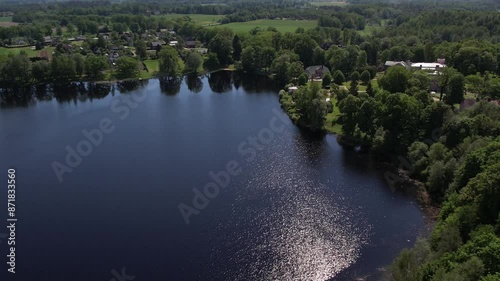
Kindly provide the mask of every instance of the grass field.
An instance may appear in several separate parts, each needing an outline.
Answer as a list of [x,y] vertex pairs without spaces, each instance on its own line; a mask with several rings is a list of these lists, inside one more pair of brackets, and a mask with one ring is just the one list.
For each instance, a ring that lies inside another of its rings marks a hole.
[[40,50],[35,50],[34,47],[11,48],[6,48],[0,47],[0,56],[5,55],[14,54],[18,54],[22,51],[25,51],[29,57],[37,57],[41,50],[42,51],[47,51],[51,53],[56,49],[53,47],[45,47],[44,49]]
[[276,28],[279,32],[294,32],[299,26],[307,30],[313,28],[317,26],[317,21],[303,20],[254,20],[256,21],[240,22],[236,22],[227,24],[219,25],[220,27],[224,27],[229,28],[236,32],[247,32],[257,27],[264,29],[268,27],[272,27]]
[[313,1],[315,2],[308,2],[313,6],[318,6],[316,7],[325,6],[343,6],[348,5],[348,3],[340,1],[317,1],[319,2]]
[[156,17],[164,17],[167,19],[172,19],[180,17],[189,16],[195,23],[206,26],[207,25],[214,25],[218,24],[218,20],[224,17],[222,16],[224,15],[215,15],[195,14],[169,14],[165,15],[161,15]]
[[331,132],[337,134],[341,134],[342,132],[342,126],[336,122],[339,117],[340,113],[339,109],[337,105],[337,101],[336,97],[332,94],[331,101],[333,104],[333,112],[326,115],[326,119],[325,121],[324,128],[329,132]]
[[12,22],[12,17],[0,17],[0,27],[6,27],[15,26],[19,24],[17,23]]

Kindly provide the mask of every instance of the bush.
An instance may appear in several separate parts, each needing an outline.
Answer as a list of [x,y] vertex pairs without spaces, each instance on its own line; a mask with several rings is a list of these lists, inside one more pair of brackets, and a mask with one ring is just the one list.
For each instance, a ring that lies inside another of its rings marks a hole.
[[298,84],[301,86],[306,84],[308,80],[308,78],[306,74],[305,73],[301,74],[298,78]]
[[368,84],[370,82],[371,78],[370,73],[366,70],[365,70],[361,73],[360,78],[360,79],[363,83],[364,84]]
[[338,70],[334,72],[333,79],[334,83],[338,85],[342,85],[345,81],[345,77],[342,71]]
[[326,74],[325,74],[323,78],[322,83],[323,88],[325,88],[329,87],[332,81],[332,76],[328,73]]

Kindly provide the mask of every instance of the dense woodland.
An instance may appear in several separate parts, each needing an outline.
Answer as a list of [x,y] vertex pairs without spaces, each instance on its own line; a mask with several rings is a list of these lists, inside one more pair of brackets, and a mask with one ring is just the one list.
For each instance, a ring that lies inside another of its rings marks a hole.
[[[229,67],[248,73],[270,75],[282,88],[299,87],[292,95],[283,89],[279,95],[284,109],[297,124],[313,131],[323,131],[326,125],[341,125],[340,141],[348,146],[357,146],[385,160],[397,162],[413,178],[423,183],[434,203],[442,207],[432,236],[420,239],[414,248],[403,251],[391,267],[387,278],[393,280],[500,280],[500,126],[500,107],[491,101],[500,99],[500,4],[496,1],[461,1],[381,2],[374,0],[351,0],[349,5],[318,8],[310,3],[281,1],[267,2],[250,1],[203,4],[178,2],[174,3],[134,3],[76,2],[16,4],[5,4],[0,7],[0,13],[9,13],[18,26],[0,27],[0,47],[11,48],[21,45],[31,45],[40,50],[48,49],[53,55],[35,58],[24,52],[14,55],[0,55],[0,85],[3,101],[11,101],[20,95],[30,94],[41,85],[66,83],[70,81],[89,81],[138,78],[153,61],[159,65],[155,75],[166,81],[177,81],[182,73],[197,73]],[[249,32],[237,33],[225,27],[226,23],[281,18],[317,20],[317,27],[307,30],[300,27],[293,33],[282,33],[271,27],[254,28]],[[448,66],[431,76],[429,72],[396,66],[385,69],[384,61],[435,62],[443,58]],[[304,70],[311,65],[324,65],[331,71],[323,75],[322,83],[312,83]],[[202,26],[194,21],[188,14],[222,15],[216,27]],[[466,97],[478,103],[465,109],[459,107]],[[72,43],[67,39],[84,35],[80,44],[69,47]],[[390,175],[387,180],[394,185],[402,180],[398,175]],[[339,111],[338,119],[327,121],[326,115]],[[47,36],[56,39],[49,47],[44,44]],[[176,18],[166,18],[169,13],[187,14]],[[185,48],[186,41],[195,41],[195,48]],[[434,96],[429,94],[433,86],[436,90]],[[197,51],[206,48],[207,54]],[[159,40],[166,44],[152,44]]]

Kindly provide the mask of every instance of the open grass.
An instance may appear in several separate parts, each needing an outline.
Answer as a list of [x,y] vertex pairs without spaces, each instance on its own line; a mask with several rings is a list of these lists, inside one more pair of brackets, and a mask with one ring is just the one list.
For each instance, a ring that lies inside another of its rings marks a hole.
[[19,23],[12,22],[12,17],[0,17],[0,27],[4,27],[17,26],[18,24]]
[[331,101],[333,105],[333,112],[326,115],[326,119],[324,127],[326,131],[337,134],[341,134],[342,132],[342,127],[341,125],[337,123],[337,121],[340,115],[340,113],[339,109],[337,105],[337,101],[336,97],[332,95],[331,97]]
[[324,6],[343,6],[348,5],[348,3],[343,1],[315,1],[313,2],[308,2],[313,6],[319,7]]
[[196,14],[166,14],[168,15],[164,15],[156,16],[157,17],[163,17],[170,20],[173,19],[181,17],[188,16],[196,23],[205,26],[212,25],[216,25],[218,24],[218,20],[224,17],[223,15],[216,15]]
[[297,28],[301,27],[305,29],[311,29],[317,26],[317,21],[307,20],[256,20],[254,21],[229,23],[229,24],[218,25],[218,27],[225,27],[231,29],[235,32],[247,32],[259,26],[261,29],[265,29],[268,27],[272,27],[276,28],[279,32],[294,32]]
[[8,48],[0,47],[0,56],[4,55],[5,56],[11,54],[15,55],[21,53],[19,52],[24,51],[27,53],[28,57],[37,57],[41,51],[46,51],[50,53],[51,53],[56,49],[53,47],[45,47],[44,49],[40,50],[35,50],[35,46],[31,47],[13,48]]
[[153,78],[157,73],[159,70],[159,60],[145,60],[144,63],[147,67],[149,71],[149,72],[144,71],[146,70],[141,71],[139,77],[145,79]]
[[[361,81],[358,81],[358,92],[366,92],[367,85],[362,84]],[[344,82],[343,84],[348,90],[350,87],[351,81],[347,81],[349,82]],[[376,86],[374,85],[372,84],[372,86]],[[377,85],[378,87],[378,84]]]
[[362,36],[369,36],[373,34],[374,32],[382,29],[382,27],[378,25],[366,25],[364,30],[360,30],[356,32]]

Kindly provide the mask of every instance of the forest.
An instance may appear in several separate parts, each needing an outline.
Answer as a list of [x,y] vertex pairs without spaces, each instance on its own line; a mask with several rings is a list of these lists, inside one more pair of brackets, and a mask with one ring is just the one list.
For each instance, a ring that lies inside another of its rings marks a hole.
[[[119,3],[98,1],[33,3],[14,3],[7,1],[0,8],[0,18],[9,24],[0,24],[0,100],[2,104],[16,103],[20,97],[35,95],[38,91],[63,84],[96,81],[117,81],[158,77],[167,81],[178,81],[183,74],[201,74],[223,69],[270,76],[282,90],[279,95],[283,108],[297,125],[316,132],[334,131],[343,145],[373,154],[380,160],[398,164],[402,173],[388,175],[388,182],[396,186],[404,180],[402,174],[421,183],[433,204],[440,209],[435,227],[429,237],[422,237],[414,247],[403,251],[389,268],[386,278],[390,280],[500,280],[500,106],[500,4],[496,1],[404,1],[352,0],[341,6],[319,6],[301,1],[237,1],[215,2],[208,5],[191,1],[157,3],[152,1]],[[228,23],[245,23],[262,19],[273,24],[253,28],[248,32],[238,32],[228,27]],[[297,21],[298,26],[294,32],[280,32],[274,25],[285,19]],[[299,25],[304,20],[315,21],[315,27],[307,29]],[[424,64],[439,66],[430,70]]]

